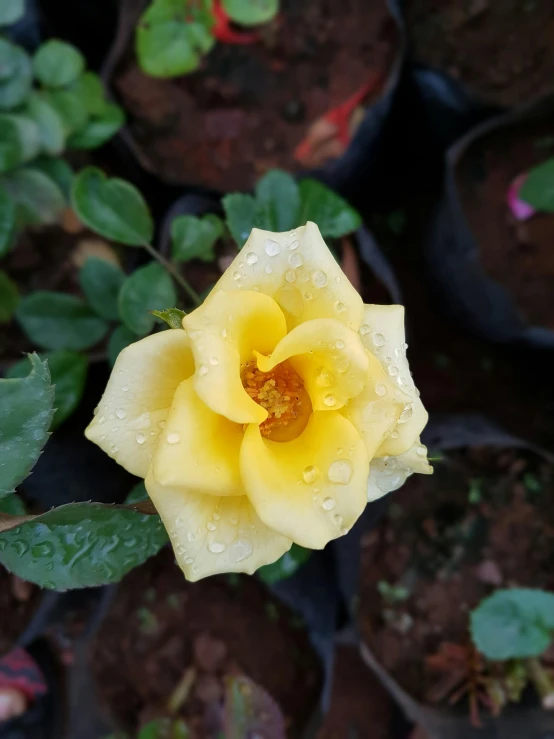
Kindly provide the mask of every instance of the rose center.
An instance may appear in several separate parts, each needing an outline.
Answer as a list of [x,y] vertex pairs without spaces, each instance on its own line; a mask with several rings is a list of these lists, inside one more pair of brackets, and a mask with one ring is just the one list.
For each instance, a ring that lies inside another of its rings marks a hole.
[[258,369],[255,358],[242,365],[241,372],[242,384],[250,397],[268,411],[268,417],[260,426],[260,430],[263,436],[269,437],[279,428],[291,425],[301,416],[305,408],[307,397],[302,379],[287,361],[283,362],[268,372],[263,372]]

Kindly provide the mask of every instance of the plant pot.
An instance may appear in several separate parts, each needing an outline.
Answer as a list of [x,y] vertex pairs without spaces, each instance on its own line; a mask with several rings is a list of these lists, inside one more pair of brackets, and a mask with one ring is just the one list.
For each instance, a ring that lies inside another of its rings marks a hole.
[[[94,677],[96,691],[108,717],[116,728],[134,732],[139,724],[151,720],[159,709],[163,707],[187,668],[193,668],[193,681],[182,707],[182,715],[193,729],[203,726],[207,716],[220,703],[223,675],[228,674],[244,674],[266,689],[279,704],[290,721],[288,737],[300,737],[318,701],[321,684],[321,666],[309,643],[308,636],[289,610],[275,601],[261,582],[244,576],[218,576],[189,584],[174,563],[171,550],[167,549],[128,575],[118,587],[112,604],[90,647],[90,668]],[[121,631],[121,624],[125,624],[125,635]]]
[[548,92],[554,66],[554,57],[549,37],[552,28],[549,2],[537,2],[523,10],[507,3],[476,2],[461,4],[453,0],[437,3],[432,0],[404,0],[404,11],[410,58],[414,60],[413,75],[427,109],[430,123],[447,145],[494,112],[516,108]]
[[[510,225],[506,196],[508,188],[515,177],[546,158],[548,154],[533,144],[547,131],[554,128],[551,124],[554,98],[549,97],[513,113],[495,118],[478,126],[449,149],[447,156],[443,198],[435,214],[425,248],[429,270],[445,309],[468,330],[490,341],[525,345],[536,348],[552,348],[554,344],[554,316],[549,317],[551,289],[554,284],[554,273],[549,266],[550,240],[543,232],[551,226],[551,216],[539,214],[524,226]],[[490,165],[483,184],[474,181],[486,165]],[[535,240],[531,249],[523,242],[530,238]]]
[[[552,456],[528,445],[483,420],[452,417],[430,422],[424,441],[451,452],[436,467],[434,477],[410,481],[396,494],[387,519],[364,541],[358,622],[362,640],[361,655],[409,718],[420,725],[432,739],[499,736],[505,737],[544,736],[554,727],[554,714],[539,709],[536,691],[529,685],[520,703],[507,706],[498,718],[493,718],[481,705],[480,718],[483,728],[473,725],[464,699],[449,708],[448,701],[471,679],[481,674],[477,658],[465,659],[472,654],[467,638],[468,612],[494,589],[509,585],[554,588],[549,566],[551,542],[547,495],[554,471]],[[438,669],[436,656],[429,662],[429,656],[440,654],[449,642],[464,658],[453,667]]]
[[[394,3],[383,0],[383,5],[377,11],[374,4],[358,3],[354,13],[329,6],[330,18],[324,17],[316,0],[309,6],[284,2],[278,29],[270,30],[274,38],[246,46],[217,43],[200,69],[187,76],[170,80],[149,78],[139,71],[132,54],[134,27],[145,4],[144,0],[128,0],[122,3],[118,33],[104,68],[104,78],[129,112],[130,122],[122,134],[145,169],[155,172],[161,181],[227,191],[248,191],[262,172],[276,166],[290,171],[296,167],[293,153],[307,131],[309,124],[332,110],[358,91],[369,110],[357,136],[356,159],[361,145],[372,150],[363,154],[362,168],[375,156],[377,139],[387,115],[402,65],[403,44]],[[330,176],[342,181],[352,176],[352,168],[357,166],[352,156],[348,156],[343,164],[330,165]],[[380,42],[375,30],[384,23],[392,29],[392,42]],[[350,133],[343,128],[342,142],[334,156],[348,144]],[[330,31],[337,12],[338,20]]]

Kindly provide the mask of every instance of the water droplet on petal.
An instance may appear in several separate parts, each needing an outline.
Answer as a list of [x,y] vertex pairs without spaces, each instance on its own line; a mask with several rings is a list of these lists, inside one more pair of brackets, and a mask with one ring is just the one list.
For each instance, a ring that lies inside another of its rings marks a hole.
[[129,390],[129,386],[127,385],[123,385],[122,387],[122,391],[125,392],[127,392]]
[[212,366],[216,366],[219,364],[219,360],[217,357],[213,356],[212,356],[209,361]]
[[314,482],[318,479],[320,472],[318,467],[313,465],[309,465],[304,469],[303,474],[303,478],[305,483],[310,484]]
[[144,444],[146,439],[145,435],[144,434],[139,432],[139,433],[136,434],[136,442],[140,445]]
[[235,281],[237,281],[241,279],[241,273],[238,271],[234,271],[232,276]]
[[302,256],[298,253],[294,253],[296,254],[291,254],[288,259],[288,261],[291,267],[296,268],[302,266],[303,262]]
[[313,299],[313,295],[311,292],[307,292],[303,294],[305,295],[304,296],[305,300],[310,301]]
[[339,514],[335,514],[333,517],[334,522],[338,525],[340,526],[341,525],[343,521],[343,517]]
[[327,394],[324,398],[324,404],[328,407],[333,407],[335,406],[337,401],[335,397],[336,396],[330,395],[332,394]]
[[399,372],[399,371],[398,367],[394,365],[390,365],[388,368],[388,372],[390,376],[397,376]]
[[363,336],[367,335],[370,331],[370,327],[366,324],[363,324],[360,326],[359,333]]
[[221,553],[225,550],[225,544],[213,541],[209,543],[208,547],[209,551],[216,554]]
[[352,464],[347,460],[337,460],[331,464],[328,470],[328,477],[331,482],[345,485],[349,483],[352,477],[353,471]]
[[221,334],[222,338],[226,338],[228,334],[227,330],[224,327],[221,331]]
[[264,246],[266,254],[271,257],[277,256],[280,252],[280,248],[278,243],[271,239],[266,239]]
[[200,365],[198,372],[200,376],[205,376],[208,372],[209,371],[207,366],[205,365]]
[[338,313],[341,313],[345,311],[346,310],[346,306],[342,302],[338,301],[335,305],[335,307]]
[[321,387],[329,387],[333,385],[335,381],[334,375],[328,370],[324,367],[321,367],[316,370],[315,377],[316,383]]
[[100,416],[97,420],[97,423],[100,425],[104,423],[105,422],[105,418],[104,416]]
[[230,560],[234,563],[240,562],[246,559],[251,556],[253,552],[253,548],[251,542],[245,539],[240,539],[230,547],[228,552]]
[[416,448],[416,454],[421,457],[425,457],[427,454],[427,447],[423,445],[418,445]]
[[285,280],[290,283],[294,282],[296,279],[296,273],[292,270],[288,270],[285,275]]
[[117,409],[116,411],[116,415],[119,419],[123,420],[126,416],[126,412],[122,409]]
[[180,442],[180,435],[181,434],[173,432],[175,433],[169,433],[167,436],[167,443],[170,444],[176,444]]
[[185,563],[189,565],[193,564],[194,560],[192,557],[188,557],[184,560],[185,562]]
[[273,270],[271,266],[272,265],[267,264],[264,269],[264,272],[267,274],[272,274]]
[[372,339],[373,342],[375,346],[380,347],[384,345],[385,343],[385,338],[383,334],[377,332],[373,334]]
[[412,418],[413,414],[413,408],[411,404],[407,404],[401,414],[397,422],[402,424],[405,423]]
[[330,497],[327,497],[322,501],[321,506],[322,508],[327,511],[333,510],[335,508],[336,504],[334,499]]
[[162,429],[165,427],[166,422],[163,420],[158,422],[158,426],[161,430]]
[[375,391],[378,396],[384,397],[387,393],[387,387],[382,383],[377,383],[375,387]]
[[221,517],[219,513],[215,512],[212,515],[213,520],[217,521],[220,520]]
[[255,264],[258,260],[258,255],[253,252],[249,252],[246,256],[246,262],[250,265],[251,265]]
[[327,283],[327,275],[322,270],[318,270],[313,273],[312,278],[312,282],[316,288],[323,288]]
[[215,531],[217,527],[215,523],[211,522],[208,522],[207,527],[208,530],[211,531]]
[[195,535],[191,532],[190,531],[187,535],[187,539],[189,542],[193,542],[195,539]]
[[336,341],[335,345],[336,349],[340,350],[344,349],[344,345],[345,347],[344,341],[339,339],[339,340]]
[[291,250],[292,251],[298,248],[299,244],[299,242],[298,240],[295,240],[291,241],[288,247],[290,251]]

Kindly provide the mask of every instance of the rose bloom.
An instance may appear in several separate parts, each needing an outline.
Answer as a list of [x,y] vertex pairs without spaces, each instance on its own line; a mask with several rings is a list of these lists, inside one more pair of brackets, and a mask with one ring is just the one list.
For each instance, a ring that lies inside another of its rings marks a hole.
[[145,479],[146,488],[169,533],[178,562],[189,581],[222,572],[252,572],[282,556],[294,543],[316,550],[349,531],[369,502],[401,486],[409,474],[433,472],[419,436],[428,418],[409,372],[404,337],[404,307],[364,305],[323,241],[317,225],[310,223],[286,234],[254,230],[244,247],[201,306],[183,319],[183,329],[166,329],[132,344],[120,353],[103,397],[86,435],[131,473]]

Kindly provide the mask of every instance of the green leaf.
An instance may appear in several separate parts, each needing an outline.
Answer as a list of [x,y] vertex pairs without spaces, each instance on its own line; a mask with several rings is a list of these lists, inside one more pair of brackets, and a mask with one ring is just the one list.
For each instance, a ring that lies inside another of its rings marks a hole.
[[10,494],[0,499],[0,514],[2,513],[14,516],[21,516],[26,514],[26,510],[22,500],[16,493]]
[[44,174],[57,185],[59,189],[63,194],[66,201],[69,202],[72,184],[74,177],[74,173],[71,167],[65,160],[61,159],[45,157],[41,157],[33,161],[32,168],[38,170]]
[[214,247],[218,239],[222,237],[224,230],[223,223],[217,216],[210,214],[201,218],[190,215],[184,215],[176,217],[171,224],[172,250],[172,257],[177,261],[187,261],[195,258],[207,262],[215,260]]
[[13,201],[4,188],[0,186],[0,258],[4,257],[8,252],[13,242],[15,226],[15,206]]
[[226,677],[225,699],[223,720],[225,739],[243,739],[247,737],[262,736],[268,739],[285,739],[286,735],[284,718],[277,704],[269,694],[253,681],[246,677],[240,676]]
[[64,122],[56,110],[45,97],[39,93],[33,92],[29,97],[27,101],[25,112],[38,126],[41,147],[48,155],[59,155],[64,149],[66,131]]
[[80,299],[68,294],[45,291],[37,291],[22,299],[16,312],[16,316],[25,333],[30,340],[39,347],[53,350],[64,349],[82,350],[93,346],[103,339],[109,328],[108,324],[100,318]]
[[[8,54],[11,61],[11,71],[10,76],[0,82],[0,110],[9,110],[14,108],[24,102],[32,87],[32,65],[30,57],[21,47],[11,44],[11,49],[7,53],[4,45],[4,59]],[[10,42],[4,42],[6,45]]]
[[56,111],[63,123],[65,134],[68,135],[79,131],[85,127],[89,119],[89,115],[82,101],[76,93],[70,90],[63,89],[61,90],[49,90],[42,93],[44,97]]
[[234,22],[244,26],[253,26],[267,23],[275,17],[279,9],[279,0],[222,0],[222,5],[225,11]]
[[33,66],[35,75],[40,82],[47,87],[63,87],[75,81],[83,73],[85,66],[85,59],[79,50],[72,45],[58,39],[50,39],[40,46],[33,59]]
[[2,3],[0,3],[0,26],[7,26],[15,23],[23,17],[25,10],[25,0],[6,0]]
[[[18,47],[6,39],[1,37],[0,38],[0,81],[4,81],[9,79],[17,73]],[[0,8],[0,15],[2,11]]]
[[76,95],[88,115],[93,116],[101,116],[106,106],[106,102],[103,83],[98,75],[92,72],[88,71],[80,76],[69,88],[70,92]]
[[136,511],[97,503],[74,503],[55,508],[16,527],[0,533],[0,563],[16,575],[45,588],[60,590],[97,586],[117,582],[128,572],[158,552],[167,541],[167,536],[159,516],[142,514]]
[[234,193],[225,196],[222,200],[223,205],[226,216],[227,225],[235,241],[241,249],[254,227],[266,230],[272,230],[272,225],[268,209],[262,204],[258,203],[255,198],[250,195],[239,193]]
[[308,221],[312,221],[317,224],[323,236],[337,238],[353,232],[363,223],[360,216],[344,199],[316,180],[310,179],[303,179],[299,186],[301,201],[301,210],[298,225],[303,225]]
[[173,720],[169,718],[159,718],[145,725],[139,732],[137,739],[189,739],[190,732],[185,722],[181,720]]
[[89,119],[85,126],[70,137],[67,144],[68,148],[79,149],[92,149],[100,147],[116,134],[125,122],[125,116],[122,108],[114,103],[106,103],[101,117],[93,118]]
[[471,628],[472,638],[478,650],[488,658],[496,661],[534,657],[541,655],[551,645],[554,635],[554,593],[528,588],[515,588],[507,590],[499,590],[484,600],[471,612]]
[[20,299],[18,288],[5,271],[0,270],[0,324],[9,322],[14,314]]
[[150,311],[161,310],[176,303],[177,296],[173,281],[171,277],[162,266],[157,263],[151,263],[135,271],[125,280],[119,295],[119,312],[122,320],[129,329],[139,336],[144,336],[152,330],[155,322],[155,317]]
[[531,169],[521,189],[520,194],[521,199],[533,206],[536,210],[545,212],[554,213],[554,157]]
[[153,237],[154,225],[147,205],[139,191],[128,182],[116,178],[108,179],[101,170],[88,166],[76,176],[72,190],[72,200],[73,208],[81,221],[90,228],[106,238],[131,246],[138,246],[150,243]]
[[154,316],[166,322],[171,329],[183,329],[182,321],[186,314],[185,312],[177,308],[169,308],[171,309],[159,310],[155,310],[151,311]]
[[58,186],[50,177],[40,170],[27,167],[5,175],[2,183],[20,211],[25,222],[33,225],[52,224],[56,223],[66,206],[66,202],[63,194]]
[[87,259],[79,273],[79,282],[89,304],[98,315],[107,320],[119,320],[118,300],[119,292],[126,276],[121,269],[103,259],[92,257]]
[[139,63],[145,73],[154,77],[173,77],[189,73],[198,67],[202,55],[207,53],[215,43],[211,30],[213,19],[210,0],[202,0],[195,2],[188,0],[153,0],[141,17],[136,32],[136,51]]
[[268,584],[272,584],[291,576],[307,561],[311,554],[311,551],[293,543],[290,550],[283,555],[275,562],[271,564],[263,566],[258,569],[257,573],[262,580]]
[[256,197],[259,202],[266,204],[271,218],[271,231],[283,232],[296,227],[300,206],[299,188],[294,178],[286,172],[277,169],[269,171],[256,185]]
[[[51,381],[55,389],[55,412],[51,427],[52,431],[56,428],[73,413],[80,401],[84,390],[89,361],[85,355],[69,350],[60,350],[45,354],[40,358],[47,360],[51,375]],[[11,366],[6,374],[8,378],[22,377],[26,376],[29,370],[28,358],[25,358]]]
[[137,341],[140,337],[122,324],[122,325],[117,326],[111,335],[108,342],[108,357],[111,365],[113,366],[120,352],[129,345]]
[[24,480],[37,461],[41,451],[48,438],[48,431],[53,415],[54,390],[50,382],[50,374],[46,362],[41,361],[36,354],[29,355],[32,368],[27,377],[19,379],[0,379],[0,499],[12,493],[20,482]]
[[13,114],[0,114],[0,172],[5,172],[37,156],[40,150],[40,132],[36,123],[26,116]]

